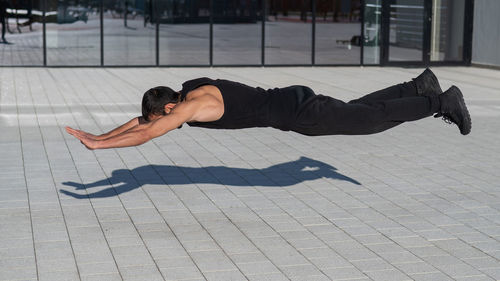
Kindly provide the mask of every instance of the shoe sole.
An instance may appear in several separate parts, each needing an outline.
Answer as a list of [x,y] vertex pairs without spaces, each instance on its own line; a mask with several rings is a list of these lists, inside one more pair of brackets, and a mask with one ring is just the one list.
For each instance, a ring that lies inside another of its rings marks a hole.
[[465,103],[465,101],[463,97],[463,95],[459,88],[453,85],[449,90],[450,90],[456,93],[459,98],[459,106],[462,113],[464,117],[464,121],[463,128],[459,128],[462,135],[466,135],[470,133],[471,131],[472,123],[470,115]]

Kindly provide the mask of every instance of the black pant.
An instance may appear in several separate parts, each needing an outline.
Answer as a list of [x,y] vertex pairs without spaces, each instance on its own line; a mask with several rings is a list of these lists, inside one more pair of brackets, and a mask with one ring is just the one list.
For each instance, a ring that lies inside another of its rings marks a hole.
[[438,111],[440,107],[437,96],[430,97],[418,96],[415,84],[411,81],[380,90],[357,99],[346,102],[326,96],[314,94],[311,89],[304,87],[304,89],[310,92],[310,96],[301,106],[291,130],[302,134],[315,136],[318,135],[333,135],[337,134],[352,135],[361,135],[378,133],[394,127],[408,121],[418,120],[432,115]]

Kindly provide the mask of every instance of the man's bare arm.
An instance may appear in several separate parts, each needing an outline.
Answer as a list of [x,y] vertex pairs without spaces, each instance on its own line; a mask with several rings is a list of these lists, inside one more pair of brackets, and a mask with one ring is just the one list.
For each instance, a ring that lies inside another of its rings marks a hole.
[[95,140],[82,135],[72,134],[77,138],[89,149],[98,149],[134,146],[142,144],[156,137],[163,135],[169,131],[177,128],[185,122],[190,120],[197,108],[197,103],[192,102],[178,105],[176,109],[169,114],[153,121],[133,127],[118,134],[102,140]]
[[116,128],[112,130],[107,133],[99,135],[95,135],[81,130],[74,129],[70,127],[66,127],[66,131],[70,134],[78,138],[79,136],[81,137],[85,137],[90,138],[96,140],[103,140],[108,138],[122,133],[126,131],[144,124],[148,123],[148,121],[145,121],[143,117],[141,116],[131,119],[131,120]]
[[134,118],[129,121],[126,123],[108,132],[99,136],[98,135],[98,140],[101,140],[109,138],[120,134],[130,129],[142,124],[149,123],[141,116]]

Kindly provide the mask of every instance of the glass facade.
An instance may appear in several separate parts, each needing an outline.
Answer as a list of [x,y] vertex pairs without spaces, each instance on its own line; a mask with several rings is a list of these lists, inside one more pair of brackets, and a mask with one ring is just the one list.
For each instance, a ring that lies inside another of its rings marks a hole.
[[210,4],[209,0],[200,0],[196,1],[182,0],[158,0],[156,3],[157,7],[150,20],[150,24],[158,23],[159,29],[159,65],[209,65],[210,43]]
[[43,45],[43,0],[19,1],[13,3],[6,0],[0,0],[0,16],[2,24],[2,37],[6,39],[0,45],[0,65],[30,65],[39,66],[44,64]]
[[390,21],[389,44],[389,61],[421,61],[423,57],[424,9],[424,0],[392,0],[390,4]]
[[46,24],[46,39],[47,65],[100,65],[100,14],[99,3],[91,0],[48,0],[45,20]]
[[213,60],[214,64],[227,65],[239,65],[246,64],[251,65],[260,64],[262,54],[261,50],[262,42],[262,25],[261,0],[230,0],[228,1],[214,1],[213,32]]
[[278,0],[266,0],[265,48],[265,64],[277,64],[281,65],[292,64],[311,64],[312,54],[312,34],[311,11],[311,0],[284,1]]
[[[470,53],[464,38],[465,22],[470,20],[465,7],[470,0],[231,0],[0,0],[0,15],[5,38],[0,46],[0,66],[141,66],[280,65],[374,65],[396,62],[428,63],[466,61],[464,54]],[[427,15],[432,15],[429,24],[426,19]]]
[[151,10],[151,0],[104,0],[103,22],[104,32],[104,65],[154,65],[156,61],[156,25],[150,24],[147,20]]
[[364,10],[363,42],[364,46],[363,51],[363,60],[364,64],[375,64],[375,65],[380,63],[381,33],[382,9],[382,0],[366,0]]
[[361,11],[361,1],[340,1],[318,0],[316,5],[315,56],[315,64],[356,64],[360,62],[360,52],[362,40],[361,35],[362,18]]

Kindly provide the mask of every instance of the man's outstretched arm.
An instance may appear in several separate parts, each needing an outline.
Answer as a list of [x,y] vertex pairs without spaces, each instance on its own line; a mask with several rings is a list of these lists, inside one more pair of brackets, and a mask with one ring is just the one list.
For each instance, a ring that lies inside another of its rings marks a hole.
[[184,104],[178,105],[179,109],[174,110],[169,114],[153,121],[143,124],[131,127],[113,136],[100,140],[93,139],[82,134],[76,134],[70,133],[81,141],[88,149],[98,149],[134,146],[142,144],[156,137],[163,135],[169,131],[177,128],[185,122],[190,120],[196,107],[195,104]]
[[129,121],[126,123],[112,130],[107,133],[100,135],[98,139],[100,140],[107,139],[107,138],[115,136],[124,132],[139,125],[149,123],[141,116],[138,117],[134,118]]
[[98,135],[94,135],[90,133],[83,131],[71,128],[72,127],[66,127],[66,130],[68,133],[77,137],[76,135],[81,135],[97,140],[103,140],[108,138],[122,133],[137,126],[142,124],[146,124],[148,122],[141,116],[131,119],[131,120],[104,134]]

